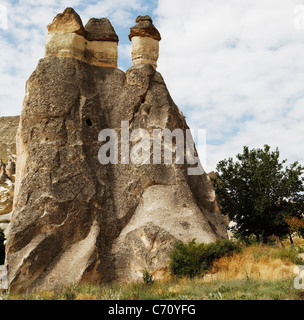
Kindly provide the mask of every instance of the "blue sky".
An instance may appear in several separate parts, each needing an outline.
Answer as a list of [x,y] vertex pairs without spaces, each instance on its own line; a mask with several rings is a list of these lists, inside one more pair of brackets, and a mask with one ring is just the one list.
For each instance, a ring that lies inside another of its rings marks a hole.
[[55,15],[70,5],[78,12],[85,24],[90,17],[109,17],[119,37],[119,68],[126,70],[131,66],[131,45],[128,39],[129,28],[134,25],[136,16],[150,14],[162,37],[158,70],[164,78],[173,99],[185,115],[190,128],[206,129],[207,138],[206,167],[206,171],[214,170],[217,162],[224,158],[231,157],[242,151],[243,146],[258,147],[268,144],[273,148],[278,147],[283,158],[287,158],[290,162],[298,160],[304,164],[304,136],[303,132],[304,110],[304,0],[149,0],[106,0],[100,1],[60,0],[24,0],[18,1],[0,0],[0,6],[7,8],[8,29],[0,29],[0,116],[16,115],[20,114],[26,81],[44,54],[44,42],[47,31],[45,26],[51,22]]

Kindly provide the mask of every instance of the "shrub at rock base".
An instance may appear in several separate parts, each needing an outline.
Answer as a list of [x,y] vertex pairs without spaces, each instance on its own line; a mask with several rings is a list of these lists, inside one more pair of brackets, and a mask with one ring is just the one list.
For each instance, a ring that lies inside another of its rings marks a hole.
[[170,271],[172,275],[181,276],[188,276],[191,278],[202,275],[206,271],[211,268],[214,261],[222,257],[231,255],[235,252],[241,252],[241,246],[237,243],[227,240],[218,240],[214,243],[206,244],[202,243],[198,244],[194,238],[192,241],[187,244],[180,242],[177,243],[171,253]]

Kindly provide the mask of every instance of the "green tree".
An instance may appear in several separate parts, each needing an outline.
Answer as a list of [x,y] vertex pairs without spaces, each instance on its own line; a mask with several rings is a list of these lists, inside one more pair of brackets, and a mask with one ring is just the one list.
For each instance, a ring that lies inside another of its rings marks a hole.
[[289,234],[290,230],[286,221],[287,217],[301,217],[304,211],[304,199],[303,195],[304,189],[304,179],[302,175],[304,171],[304,167],[297,162],[292,163],[289,167],[284,167],[286,160],[280,161],[278,147],[275,151],[271,151],[269,146],[265,145],[263,149],[254,149],[250,150],[245,146],[242,154],[237,154],[235,163],[232,158],[221,160],[217,166],[218,176],[212,179],[214,184],[219,203],[223,214],[229,215],[230,220],[236,223],[234,229],[242,238],[253,234],[257,237],[258,241],[262,240],[266,242],[268,236],[274,234],[280,237]]

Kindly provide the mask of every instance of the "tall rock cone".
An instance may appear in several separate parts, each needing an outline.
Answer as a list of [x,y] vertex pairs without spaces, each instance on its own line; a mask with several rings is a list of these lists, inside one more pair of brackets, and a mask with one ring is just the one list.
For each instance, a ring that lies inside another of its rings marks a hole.
[[[36,69],[28,80],[17,138],[17,154],[16,179],[13,214],[6,247],[6,264],[8,268],[8,279],[11,292],[20,292],[28,290],[48,290],[78,282],[97,282],[140,280],[145,267],[155,278],[160,277],[167,271],[170,251],[177,240],[189,241],[195,238],[200,242],[211,242],[219,238],[227,238],[226,221],[218,209],[213,188],[207,175],[203,171],[198,175],[189,175],[189,164],[176,161],[165,163],[163,154],[157,158],[150,145],[153,134],[178,129],[180,133],[186,134],[188,127],[183,116],[171,98],[161,74],[149,62],[137,63],[125,73],[114,67],[97,66],[74,56],[48,56],[40,60]],[[76,35],[83,37],[90,33],[85,31]],[[113,137],[115,143],[110,143]],[[108,153],[114,150],[114,155]]]

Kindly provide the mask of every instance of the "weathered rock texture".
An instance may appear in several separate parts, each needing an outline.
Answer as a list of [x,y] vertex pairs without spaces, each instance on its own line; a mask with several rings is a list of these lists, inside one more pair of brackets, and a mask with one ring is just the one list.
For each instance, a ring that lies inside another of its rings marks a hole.
[[[5,178],[0,180],[0,223],[7,223],[7,217],[6,217],[4,222],[2,215],[6,215],[10,213],[11,213],[12,209],[13,201],[14,187],[12,179],[14,179],[7,176],[4,170],[4,175],[2,171],[1,176]],[[5,229],[6,226],[2,225],[0,228]]]
[[9,230],[9,225],[11,217],[11,214],[13,206],[14,184],[15,173],[14,160],[9,159],[8,164],[4,164],[0,159],[0,229],[4,230],[5,234],[7,234]]
[[137,24],[130,29],[130,33],[129,38],[132,43],[132,60],[134,65],[145,63],[150,64],[155,68],[157,67],[157,62],[159,55],[159,41],[162,39],[158,31],[152,23],[152,19],[148,16],[139,16],[136,20]]
[[1,117],[0,120],[0,227],[7,235],[12,210],[14,189],[15,169],[16,147],[16,134],[19,122],[19,116],[12,117]]
[[45,56],[48,57],[52,56],[57,57],[69,57],[77,59],[96,66],[109,67],[117,67],[117,49],[118,37],[109,20],[105,18],[99,19],[91,18],[84,28],[79,14],[77,14],[72,8],[67,8],[62,14],[58,14],[54,19],[52,23],[48,25],[48,34],[46,40]]
[[10,158],[14,158],[16,154],[16,134],[19,123],[19,116],[13,116],[11,117],[0,117],[0,159],[5,163],[7,163]]
[[207,175],[187,176],[187,164],[156,165],[112,164],[102,165],[97,158],[102,142],[97,141],[101,129],[113,128],[119,133],[122,121],[128,121],[130,131],[142,127],[151,133],[154,128],[188,129],[184,118],[170,96],[162,77],[150,63],[133,65],[126,73],[116,68],[98,67],[70,57],[47,57],[39,61],[36,69],[27,82],[26,92],[17,139],[17,168],[13,215],[6,250],[10,291],[23,291],[27,289],[50,289],[79,281],[92,282],[124,281],[141,279],[145,268],[156,277],[161,277],[168,267],[170,249],[177,240],[189,241],[195,238],[201,242],[208,242],[227,237],[225,220],[218,210],[212,185]]

